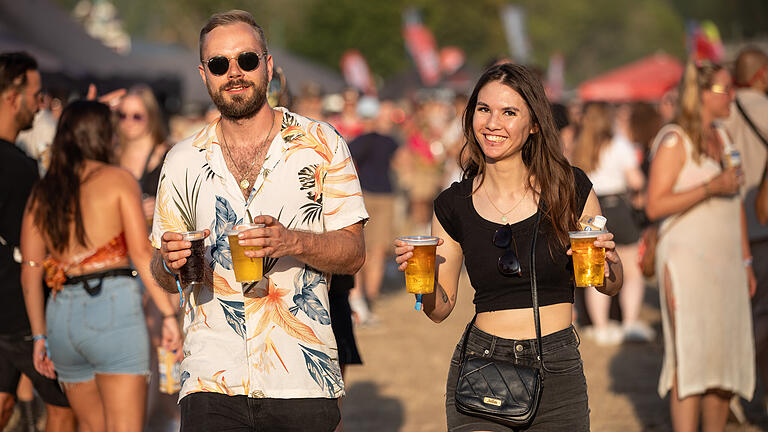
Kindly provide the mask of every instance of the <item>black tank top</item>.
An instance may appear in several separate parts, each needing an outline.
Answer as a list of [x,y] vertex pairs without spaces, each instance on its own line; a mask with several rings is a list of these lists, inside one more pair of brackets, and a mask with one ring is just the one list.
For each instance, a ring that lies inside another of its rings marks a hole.
[[[495,231],[503,226],[482,218],[474,208],[471,195],[473,182],[472,178],[456,183],[441,193],[434,202],[435,215],[451,238],[461,245],[470,282],[475,290],[474,301],[477,313],[509,309],[532,308],[530,286],[530,248],[535,221],[535,215],[511,225],[514,240],[511,247],[520,261],[523,277],[506,277],[500,274],[497,268],[497,262],[504,250],[493,245],[492,239]],[[554,228],[548,218],[542,218],[539,229],[539,236],[536,246],[537,278],[539,305],[543,306],[561,303],[573,303],[574,291],[572,260],[566,253],[568,246],[561,246],[555,237]],[[574,167],[576,197],[580,217],[593,184],[583,171]]]

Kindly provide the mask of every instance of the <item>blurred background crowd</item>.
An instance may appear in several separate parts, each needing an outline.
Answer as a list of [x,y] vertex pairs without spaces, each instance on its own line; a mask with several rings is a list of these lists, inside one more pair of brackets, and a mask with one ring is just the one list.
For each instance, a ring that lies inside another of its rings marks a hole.
[[[379,2],[292,0],[258,2],[197,0],[152,2],[148,0],[0,0],[0,51],[26,51],[37,59],[43,82],[42,101],[31,128],[19,134],[17,145],[38,162],[41,175],[47,170],[58,117],[68,102],[94,92],[108,95],[116,126],[116,163],[132,172],[142,187],[144,215],[150,223],[163,158],[173,144],[199,130],[218,115],[198,77],[197,31],[210,13],[237,7],[248,10],[265,26],[277,72],[269,86],[269,102],[331,125],[347,140],[358,171],[370,220],[365,230],[367,259],[348,297],[357,326],[377,326],[376,304],[392,253],[392,239],[399,235],[429,234],[433,199],[461,175],[458,159],[464,140],[462,118],[471,86],[486,66],[509,61],[531,65],[544,82],[559,127],[565,156],[589,175],[624,262],[625,283],[615,300],[591,290],[578,290],[573,314],[584,336],[603,346],[656,340],[658,331],[639,319],[645,289],[656,281],[643,276],[639,262],[649,246],[643,233],[652,223],[645,214],[646,195],[655,138],[660,129],[675,118],[686,61],[722,64],[735,78],[721,90],[732,96],[761,97],[750,116],[764,134],[768,134],[768,4],[759,0],[730,2],[681,0],[621,1],[435,1],[431,0]],[[766,161],[766,149],[749,131],[738,108],[720,120],[745,164],[744,197],[750,242],[763,246],[768,238],[754,209]],[[150,391],[149,423],[154,430],[172,430],[177,414],[174,397]],[[10,427],[25,431],[29,419],[41,417],[39,406],[20,403]],[[159,344],[161,313],[148,301],[146,315],[155,347]],[[28,382],[22,381],[17,399],[30,402],[34,397]],[[764,270],[757,281],[766,284]]]

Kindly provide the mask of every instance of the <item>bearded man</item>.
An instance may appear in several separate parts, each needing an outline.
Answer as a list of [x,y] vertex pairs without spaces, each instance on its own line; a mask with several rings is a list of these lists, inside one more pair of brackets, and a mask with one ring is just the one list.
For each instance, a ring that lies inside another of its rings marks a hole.
[[[332,127],[267,104],[267,84],[272,79],[273,64],[262,29],[248,12],[234,11],[213,15],[200,33],[200,75],[221,116],[195,135],[175,145],[168,154],[161,173],[151,239],[154,248],[153,274],[168,292],[182,291],[178,273],[191,254],[191,244],[179,233],[187,231],[205,231],[205,282],[185,288],[184,355],[180,396],[182,431],[234,430],[285,431],[332,431],[341,420],[336,400],[345,393],[328,308],[329,274],[354,274],[366,259],[362,228],[367,219],[358,178],[346,143]],[[264,277],[257,282],[239,283],[234,275],[232,241],[248,249],[245,257],[263,261]],[[228,229],[252,221],[253,225],[228,240]]]

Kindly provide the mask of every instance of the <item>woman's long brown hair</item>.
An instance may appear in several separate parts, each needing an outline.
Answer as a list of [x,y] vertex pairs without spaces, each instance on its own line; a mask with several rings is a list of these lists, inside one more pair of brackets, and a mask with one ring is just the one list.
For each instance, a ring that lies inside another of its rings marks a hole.
[[61,115],[51,149],[51,160],[49,169],[44,177],[32,190],[30,202],[35,224],[55,251],[62,252],[68,249],[71,228],[74,220],[75,238],[80,245],[87,246],[87,239],[83,223],[80,202],[80,188],[83,181],[81,177],[85,159],[110,163],[112,158],[112,146],[113,132],[110,109],[102,103],[91,101],[75,101],[66,107]]
[[[528,170],[528,187],[535,191],[539,188],[540,208],[545,212],[543,216],[551,222],[557,239],[562,246],[569,242],[568,232],[577,228],[578,211],[575,193],[575,181],[572,168],[563,155],[562,145],[554,123],[552,112],[540,80],[529,70],[522,66],[508,63],[490,67],[479,79],[469,99],[463,117],[465,142],[462,148],[459,160],[465,179],[479,176],[478,188],[483,183],[486,167],[485,157],[474,133],[473,122],[479,92],[488,82],[499,82],[515,90],[525,101],[531,114],[532,122],[540,127],[538,133],[530,134],[522,149],[522,159]],[[531,184],[531,178],[535,181],[536,185]]]

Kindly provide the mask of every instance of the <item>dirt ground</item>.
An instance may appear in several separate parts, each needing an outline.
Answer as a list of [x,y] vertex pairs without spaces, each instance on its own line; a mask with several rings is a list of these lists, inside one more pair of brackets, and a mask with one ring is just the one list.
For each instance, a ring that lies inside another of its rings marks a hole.
[[[457,306],[452,315],[441,324],[435,324],[420,312],[415,312],[413,296],[405,293],[402,276],[393,268],[388,268],[383,296],[375,306],[375,313],[381,322],[377,326],[357,327],[356,334],[364,365],[349,367],[346,376],[347,396],[344,401],[343,412],[345,431],[408,432],[437,432],[446,430],[444,408],[445,384],[449,359],[460,335],[473,313],[472,290],[464,273],[460,286]],[[590,339],[582,338],[581,349],[588,384],[592,431],[651,431],[656,432],[671,431],[667,399],[660,399],[656,391],[662,360],[663,346],[660,340],[646,344],[626,344],[615,347],[598,347]],[[750,423],[740,424],[733,420],[727,426],[727,431],[768,431],[768,418],[760,408],[761,395],[756,395],[752,403],[744,405]],[[658,305],[658,291],[649,287],[641,316],[660,333],[661,327]]]

